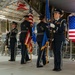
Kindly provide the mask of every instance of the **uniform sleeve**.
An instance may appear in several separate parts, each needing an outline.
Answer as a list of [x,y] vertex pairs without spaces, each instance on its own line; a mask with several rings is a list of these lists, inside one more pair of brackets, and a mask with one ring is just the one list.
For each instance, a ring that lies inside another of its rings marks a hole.
[[63,20],[60,25],[61,26],[56,27],[56,32],[61,33],[66,30],[65,29],[65,28],[67,24],[66,25],[66,20]]
[[48,27],[48,24],[45,24],[44,27],[48,38],[50,38],[50,31]]

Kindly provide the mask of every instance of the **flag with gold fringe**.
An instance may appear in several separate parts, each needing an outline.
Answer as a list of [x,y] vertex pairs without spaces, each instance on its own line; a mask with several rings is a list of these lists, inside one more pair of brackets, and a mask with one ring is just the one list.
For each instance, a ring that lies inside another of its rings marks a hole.
[[44,32],[44,36],[43,37],[41,50],[43,50],[47,47],[48,43],[48,39],[46,33],[47,32]]

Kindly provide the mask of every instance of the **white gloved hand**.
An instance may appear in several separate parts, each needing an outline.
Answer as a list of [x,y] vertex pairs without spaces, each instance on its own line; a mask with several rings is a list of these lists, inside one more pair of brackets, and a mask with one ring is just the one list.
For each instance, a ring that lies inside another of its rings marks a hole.
[[6,34],[10,32],[8,31],[6,31]]
[[55,28],[55,26],[52,22],[50,25],[50,27]]

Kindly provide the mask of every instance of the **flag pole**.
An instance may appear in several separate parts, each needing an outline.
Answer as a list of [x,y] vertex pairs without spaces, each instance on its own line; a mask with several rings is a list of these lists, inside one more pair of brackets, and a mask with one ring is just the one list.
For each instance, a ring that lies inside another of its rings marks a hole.
[[[31,0],[29,2],[29,10],[30,12],[31,4]],[[32,52],[30,52],[30,58],[32,62]],[[33,48],[32,47],[32,49],[33,49]]]
[[[49,54],[49,48],[48,48],[49,47],[49,44],[47,45],[47,47],[46,47],[46,64],[49,63],[48,54]],[[49,11],[48,7],[49,7],[49,0],[48,0],[48,6],[47,6],[47,1],[46,1],[46,6],[45,9],[47,9],[45,13],[46,13],[46,15],[51,12],[47,12],[47,10]],[[49,20],[47,19],[48,16],[50,16],[50,15],[46,16],[46,20],[49,25]],[[47,13],[46,12],[47,12]]]
[[[68,29],[69,29],[67,25],[68,25],[67,23],[65,31],[66,41],[68,42],[69,35],[68,34]],[[66,43],[66,53],[68,48],[68,43]],[[67,21],[68,23],[68,19],[67,17]]]
[[70,58],[72,61],[72,40],[70,40]]
[[[70,40],[70,60],[72,60],[72,40]],[[69,40],[69,25],[68,27],[68,35],[67,36]],[[69,24],[69,15],[67,19],[68,21],[68,26]]]
[[30,53],[30,58],[32,62],[32,53]]
[[68,48],[68,43],[66,42],[69,42],[69,25],[68,27],[69,23],[69,15],[67,18],[67,23],[65,31],[66,43],[65,41],[66,45],[65,44],[66,48],[65,46],[65,51],[63,54],[63,58],[65,54],[64,53],[66,53]]

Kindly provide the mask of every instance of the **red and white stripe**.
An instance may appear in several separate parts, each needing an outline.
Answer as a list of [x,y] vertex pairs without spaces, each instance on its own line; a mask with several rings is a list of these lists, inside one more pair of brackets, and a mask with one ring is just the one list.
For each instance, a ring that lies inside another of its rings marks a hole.
[[29,21],[31,24],[32,26],[33,24],[33,14],[31,13],[27,14],[29,15]]
[[70,29],[69,32],[69,39],[71,40],[75,40],[75,29]]
[[30,35],[30,31],[28,30],[25,40],[25,45],[27,46],[29,53],[32,53],[32,40]]

